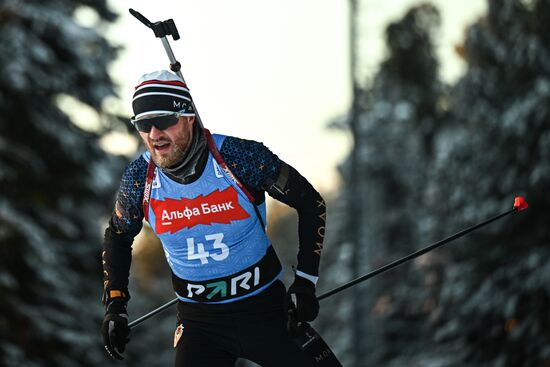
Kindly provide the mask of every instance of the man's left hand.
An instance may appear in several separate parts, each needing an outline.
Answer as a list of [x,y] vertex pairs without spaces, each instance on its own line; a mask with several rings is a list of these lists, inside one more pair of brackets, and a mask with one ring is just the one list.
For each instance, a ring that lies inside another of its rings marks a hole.
[[[315,284],[309,280],[297,275],[296,274],[295,280],[288,290],[288,295],[292,297],[295,303],[295,319],[300,322],[309,321],[313,321],[318,316],[319,310],[319,303],[315,294]],[[295,294],[295,298],[291,296]]]

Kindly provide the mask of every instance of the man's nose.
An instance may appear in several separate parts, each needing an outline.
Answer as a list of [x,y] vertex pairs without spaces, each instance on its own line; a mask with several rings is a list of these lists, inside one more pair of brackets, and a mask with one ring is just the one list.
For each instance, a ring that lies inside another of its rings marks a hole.
[[157,127],[153,125],[150,132],[149,133],[149,137],[153,139],[155,139],[159,137],[164,133],[161,132],[163,131],[157,128]]

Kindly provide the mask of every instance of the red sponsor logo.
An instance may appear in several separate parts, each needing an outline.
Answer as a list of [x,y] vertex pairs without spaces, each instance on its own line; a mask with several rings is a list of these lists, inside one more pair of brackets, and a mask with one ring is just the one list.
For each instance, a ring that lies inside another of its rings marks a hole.
[[156,217],[156,232],[160,234],[168,232],[174,233],[184,228],[191,228],[199,224],[210,225],[214,223],[228,224],[232,221],[246,219],[250,215],[239,205],[237,192],[233,187],[229,187],[222,191],[217,190],[205,196],[201,195],[193,199],[182,198],[161,200],[151,199],[151,205]]

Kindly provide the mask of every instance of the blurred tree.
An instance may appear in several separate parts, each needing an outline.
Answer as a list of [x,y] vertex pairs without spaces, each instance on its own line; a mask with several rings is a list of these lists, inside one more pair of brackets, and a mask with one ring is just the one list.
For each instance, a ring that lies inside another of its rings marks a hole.
[[[468,63],[468,71],[457,84],[444,89],[438,79],[431,38],[440,18],[433,7],[425,5],[411,9],[404,18],[387,28],[388,59],[384,62],[362,101],[365,105],[356,125],[351,127],[355,141],[354,151],[342,166],[345,185],[340,202],[361,210],[348,211],[337,232],[349,240],[349,222],[357,223],[360,235],[351,259],[342,259],[328,267],[338,269],[356,263],[366,272],[416,249],[418,245],[430,242],[511,207],[514,195],[524,194],[532,204],[527,212],[494,224],[455,244],[452,248],[435,251],[402,268],[371,281],[340,305],[356,302],[362,311],[358,316],[344,307],[328,316],[321,314],[321,323],[338,314],[338,321],[332,328],[341,329],[342,314],[348,313],[347,324],[362,323],[362,335],[352,334],[351,339],[360,338],[360,348],[349,365],[416,366],[550,366],[550,293],[549,232],[545,213],[550,199],[544,190],[550,185],[550,2],[543,0],[490,0],[488,15],[469,28],[465,44],[458,49]],[[341,358],[345,361],[354,351],[348,351]]]
[[114,93],[106,68],[116,52],[94,29],[79,25],[74,19],[75,10],[86,8],[98,16],[97,24],[113,21],[115,16],[107,7],[106,0],[60,0],[54,2],[5,0],[0,3],[0,291],[2,298],[0,305],[0,366],[97,366],[106,362],[99,338],[99,329],[102,312],[99,302],[101,295],[100,235],[97,219],[106,215],[111,204],[104,199],[112,197],[117,183],[110,174],[114,167],[121,169],[121,160],[106,154],[98,145],[100,134],[77,127],[59,107],[60,98],[72,98],[101,114],[103,98]]
[[[427,178],[427,167],[431,154],[431,140],[443,112],[438,107],[443,96],[443,87],[438,78],[438,65],[433,44],[433,36],[440,23],[439,12],[432,5],[420,5],[409,10],[402,19],[389,25],[386,30],[388,57],[382,64],[368,91],[364,112],[359,117],[355,148],[358,152],[356,176],[348,178],[358,184],[361,210],[358,223],[359,245],[354,259],[360,264],[360,273],[364,274],[413,251],[420,239],[417,227],[417,220],[421,212],[418,204],[421,200],[421,189]],[[410,264],[400,269],[388,273],[361,287],[362,291],[354,301],[362,305],[355,321],[363,325],[361,334],[352,337],[360,342],[361,357],[355,359],[355,365],[383,365],[389,356],[417,349],[417,338],[422,329],[424,310],[423,302],[427,295],[423,289],[420,293],[417,285],[423,281],[417,272],[409,271]]]
[[[426,169],[431,153],[431,140],[443,112],[441,108],[444,89],[438,78],[438,64],[434,54],[433,33],[437,30],[440,20],[438,11],[432,5],[421,5],[412,9],[400,20],[389,25],[386,31],[388,55],[368,90],[354,93],[355,98],[349,120],[355,144],[349,157],[341,166],[345,186],[340,197],[335,202],[334,215],[328,218],[328,228],[335,227],[326,237],[327,244],[323,261],[323,280],[320,284],[320,292],[333,288],[410,252],[419,238],[416,221],[421,193],[418,189],[426,178]],[[408,277],[408,284],[397,284],[407,276],[407,269],[402,269],[388,274],[366,284],[360,285],[324,301],[323,308],[329,307],[337,311],[321,315],[317,323],[327,340],[336,340],[333,348],[344,364],[352,366],[381,365],[388,355],[399,353],[401,348],[415,349],[416,345],[410,335],[418,332],[424,312],[420,307],[409,307],[408,299],[402,302],[397,298],[409,290],[412,282],[421,283],[419,275]],[[425,296],[412,291],[419,298]]]
[[426,193],[433,225],[432,233],[440,233],[481,219],[510,207],[514,194],[525,195],[531,206],[526,212],[474,234],[452,251],[452,262],[448,264],[437,311],[441,316],[435,333],[436,341],[454,349],[452,366],[550,366],[550,261],[550,236],[546,214],[550,199],[546,191],[550,184],[550,4],[547,0],[522,1],[521,0],[489,1],[488,15],[468,29],[462,52],[468,64],[467,74],[453,87],[451,115],[444,129],[439,132],[434,144],[435,156],[431,166],[432,178]]

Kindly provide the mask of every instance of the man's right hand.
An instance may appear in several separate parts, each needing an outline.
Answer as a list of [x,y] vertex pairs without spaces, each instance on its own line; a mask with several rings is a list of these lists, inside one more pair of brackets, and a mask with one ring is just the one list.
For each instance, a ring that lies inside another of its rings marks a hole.
[[120,355],[124,352],[126,344],[130,341],[129,337],[130,329],[128,326],[128,317],[126,309],[126,302],[122,300],[114,300],[108,305],[101,329],[105,348],[110,357],[119,360],[125,359]]

